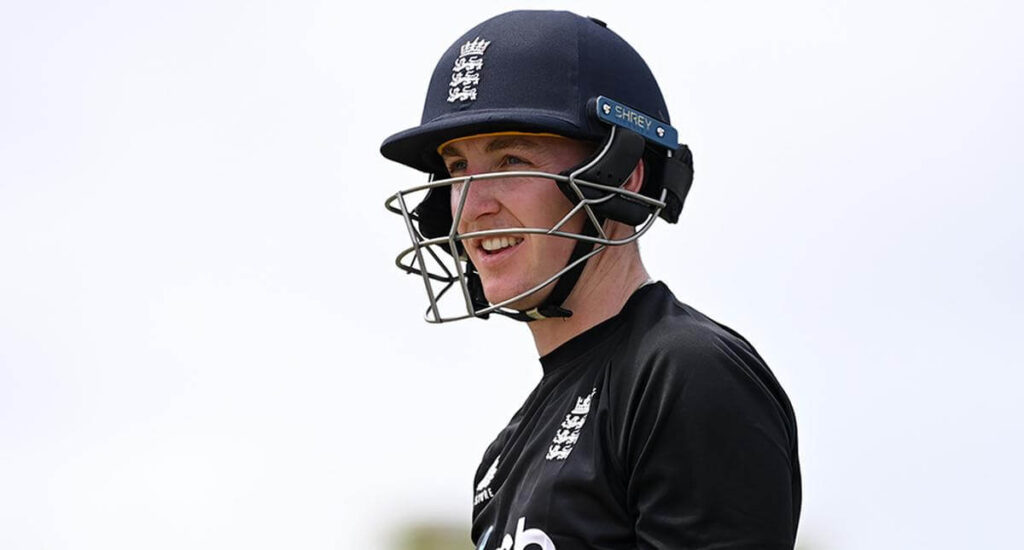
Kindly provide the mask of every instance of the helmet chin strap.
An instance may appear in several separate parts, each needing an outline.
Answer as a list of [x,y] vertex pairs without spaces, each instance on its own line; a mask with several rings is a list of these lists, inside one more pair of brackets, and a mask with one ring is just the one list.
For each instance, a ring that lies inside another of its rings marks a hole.
[[[581,262],[561,276],[557,281],[551,292],[541,305],[531,310],[522,313],[512,318],[526,322],[551,318],[567,318],[573,315],[572,311],[562,306],[576,285],[589,259]],[[595,243],[582,240],[578,240],[566,265],[572,264],[593,250]],[[597,237],[597,231],[587,222],[581,234],[592,237]],[[603,224],[603,219],[598,220]],[[527,318],[522,318],[523,314]]]

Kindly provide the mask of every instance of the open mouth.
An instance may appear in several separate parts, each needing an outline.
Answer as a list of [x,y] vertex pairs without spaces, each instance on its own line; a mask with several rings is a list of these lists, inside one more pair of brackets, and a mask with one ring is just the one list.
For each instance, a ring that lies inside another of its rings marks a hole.
[[510,251],[523,242],[524,238],[514,235],[505,235],[501,236],[483,238],[478,241],[478,248],[484,256],[496,256]]

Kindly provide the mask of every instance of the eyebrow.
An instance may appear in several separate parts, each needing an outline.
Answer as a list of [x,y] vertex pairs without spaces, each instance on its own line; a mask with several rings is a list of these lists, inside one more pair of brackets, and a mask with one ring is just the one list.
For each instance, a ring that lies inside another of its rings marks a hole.
[[[501,136],[495,138],[486,145],[485,152],[492,152],[505,149],[525,149],[530,150],[540,148],[536,141],[524,136]],[[454,142],[443,147],[440,152],[441,156],[459,156],[462,154],[455,146]]]

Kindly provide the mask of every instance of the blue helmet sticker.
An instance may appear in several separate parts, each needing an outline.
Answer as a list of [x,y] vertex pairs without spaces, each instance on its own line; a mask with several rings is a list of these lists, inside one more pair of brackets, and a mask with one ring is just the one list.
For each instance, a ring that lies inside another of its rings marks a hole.
[[599,96],[596,101],[596,115],[599,119],[611,124],[623,127],[640,134],[648,140],[674,151],[679,147],[677,130],[670,125],[651,116],[603,96]]

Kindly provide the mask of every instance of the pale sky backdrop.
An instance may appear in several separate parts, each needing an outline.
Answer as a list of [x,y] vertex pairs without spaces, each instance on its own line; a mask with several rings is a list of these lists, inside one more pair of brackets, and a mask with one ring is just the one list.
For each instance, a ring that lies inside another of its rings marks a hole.
[[504,319],[435,326],[422,322],[423,286],[391,265],[407,238],[401,220],[382,209],[386,195],[425,180],[419,173],[384,161],[376,150],[385,136],[418,123],[426,81],[443,49],[478,21],[514,7],[564,7],[603,19],[641,52],[660,80],[676,126],[694,151],[697,177],[679,226],[659,225],[641,242],[650,271],[687,302],[749,337],[785,385],[798,414],[804,482],[800,543],[816,550],[1009,548],[1019,544],[1024,366],[1020,356],[1024,269],[1024,109],[1024,7],[1014,1],[788,1],[344,3],[337,1],[1,1],[0,6],[0,549],[387,549],[393,525],[420,519],[469,524],[472,474],[480,454],[541,375],[527,329]]

